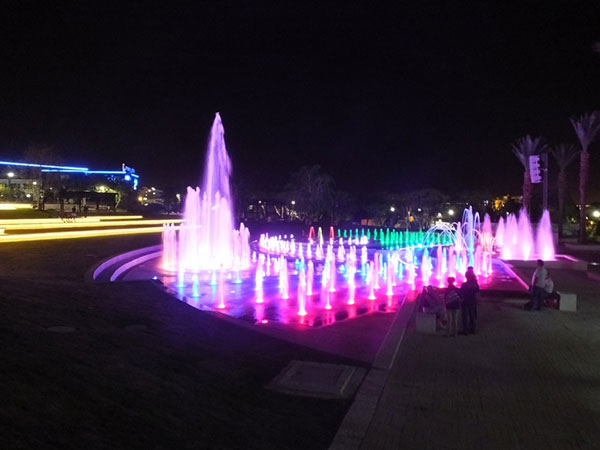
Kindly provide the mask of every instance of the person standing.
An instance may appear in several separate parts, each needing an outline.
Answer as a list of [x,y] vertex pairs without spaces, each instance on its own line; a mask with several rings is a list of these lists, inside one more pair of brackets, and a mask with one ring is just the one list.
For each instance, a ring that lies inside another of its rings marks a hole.
[[530,289],[531,297],[530,301],[524,305],[524,309],[530,310],[533,308],[536,310],[540,310],[541,306],[544,296],[544,289],[546,284],[546,280],[548,273],[544,265],[544,261],[538,258],[536,269],[532,277],[531,285]]
[[447,280],[448,286],[444,295],[446,309],[448,314],[448,325],[447,336],[451,335],[456,336],[458,331],[458,315],[461,304],[461,300],[459,290],[455,285],[455,277],[448,277]]
[[478,285],[477,278],[472,267],[468,267],[465,276],[466,281],[460,286],[460,295],[462,299],[461,309],[463,328],[462,334],[468,335],[469,334],[475,334],[477,313],[477,294],[480,290]]

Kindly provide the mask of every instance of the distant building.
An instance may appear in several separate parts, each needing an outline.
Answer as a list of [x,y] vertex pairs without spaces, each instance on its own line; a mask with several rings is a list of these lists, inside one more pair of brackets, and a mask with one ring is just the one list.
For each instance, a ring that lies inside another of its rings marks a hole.
[[33,207],[44,209],[48,203],[57,204],[62,211],[65,203],[77,204],[79,208],[86,204],[90,207],[98,209],[102,206],[111,209],[116,209],[118,205],[129,198],[132,191],[136,191],[139,183],[139,176],[134,169],[123,164],[120,170],[94,170],[84,167],[41,164],[29,162],[0,161],[0,203],[12,203],[29,204]]

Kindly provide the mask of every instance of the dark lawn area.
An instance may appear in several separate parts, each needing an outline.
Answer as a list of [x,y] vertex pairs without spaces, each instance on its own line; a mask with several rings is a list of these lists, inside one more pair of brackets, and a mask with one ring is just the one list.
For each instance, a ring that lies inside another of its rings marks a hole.
[[[2,346],[0,353],[0,448],[156,448],[325,449],[331,441],[349,405],[348,401],[323,400],[283,395],[265,390],[264,386],[292,359],[334,362],[353,362],[269,337],[232,324],[192,308],[166,295],[149,282],[106,284],[84,283],[83,277],[88,268],[105,257],[127,250],[157,243],[159,236],[146,236],[98,238],[1,245],[0,250],[0,335]],[[62,334],[48,331],[48,326],[75,326],[76,332]]]

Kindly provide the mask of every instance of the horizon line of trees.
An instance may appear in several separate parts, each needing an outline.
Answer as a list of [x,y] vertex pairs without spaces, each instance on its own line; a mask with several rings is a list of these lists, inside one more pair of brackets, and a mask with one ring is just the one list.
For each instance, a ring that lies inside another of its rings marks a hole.
[[[381,191],[368,193],[358,197],[338,188],[333,177],[323,171],[319,165],[312,165],[302,167],[292,174],[287,184],[280,190],[275,189],[268,191],[236,186],[237,211],[243,216],[253,216],[259,219],[268,219],[271,212],[277,220],[299,221],[307,225],[322,223],[337,225],[344,222],[355,223],[363,219],[369,219],[374,226],[399,226],[403,228],[426,228],[439,219],[450,221],[460,220],[464,207],[470,205],[482,215],[487,212],[496,219],[505,214],[518,212],[521,206],[519,202],[513,200],[503,201],[500,209],[494,209],[494,200],[500,197],[484,190],[466,191],[453,195],[431,188],[402,192]],[[247,208],[252,208],[252,214],[248,214]]]

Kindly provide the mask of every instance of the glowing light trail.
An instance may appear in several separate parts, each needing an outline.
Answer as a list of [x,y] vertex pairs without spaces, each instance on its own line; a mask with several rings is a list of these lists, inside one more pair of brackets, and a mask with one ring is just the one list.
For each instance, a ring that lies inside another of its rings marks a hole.
[[109,236],[142,234],[153,233],[160,233],[164,230],[162,226],[155,226],[153,227],[125,228],[94,230],[69,231],[61,232],[47,232],[7,235],[0,235],[0,244],[5,243],[19,242],[38,241],[82,238]]

